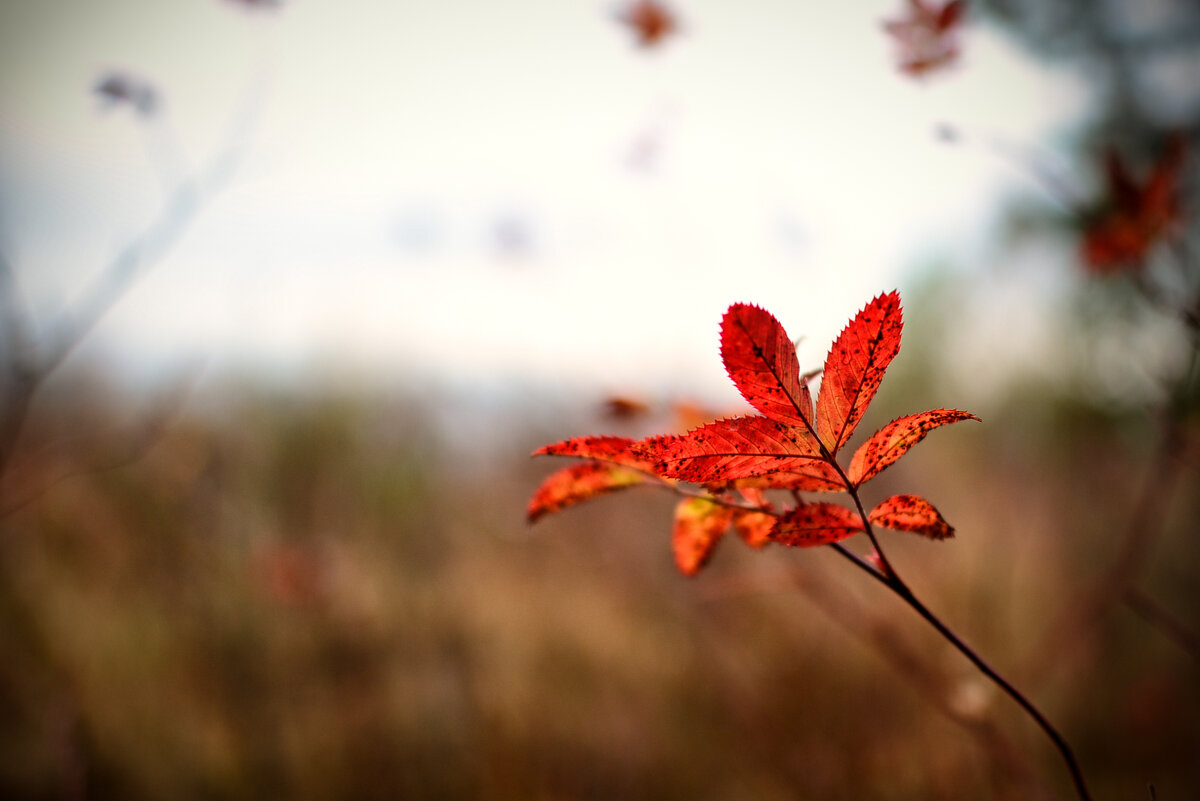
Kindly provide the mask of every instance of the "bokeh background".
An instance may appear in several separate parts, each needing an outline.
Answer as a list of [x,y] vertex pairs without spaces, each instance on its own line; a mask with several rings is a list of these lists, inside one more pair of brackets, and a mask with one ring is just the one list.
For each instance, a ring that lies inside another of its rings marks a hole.
[[[525,524],[527,497],[556,464],[527,457],[540,444],[590,432],[643,436],[676,427],[682,404],[724,414],[744,409],[718,361],[717,322],[731,302],[761,303],[797,337],[803,366],[818,368],[835,333],[872,295],[898,287],[906,308],[905,341],[864,426],[930,407],[968,408],[984,419],[935,434],[869,489],[928,496],[959,531],[944,544],[891,534],[884,544],[921,598],[1042,707],[1073,744],[1097,799],[1191,798],[1200,792],[1200,551],[1197,547],[1195,150],[1200,114],[1200,11],[1188,0],[978,0],[941,35],[957,53],[925,70],[904,69],[905,45],[885,24],[941,4],[672,1],[655,32],[638,3],[535,0],[442,3],[300,0],[13,0],[0,7],[0,279],[4,386],[0,447],[0,794],[14,798],[946,799],[1071,797],[1065,770],[1041,732],[912,613],[828,550],[753,552],[730,539],[698,578],[679,576],[670,555],[671,497],[640,489]],[[1137,229],[1131,258],[1105,262],[1088,249],[1128,205],[1164,223]]]

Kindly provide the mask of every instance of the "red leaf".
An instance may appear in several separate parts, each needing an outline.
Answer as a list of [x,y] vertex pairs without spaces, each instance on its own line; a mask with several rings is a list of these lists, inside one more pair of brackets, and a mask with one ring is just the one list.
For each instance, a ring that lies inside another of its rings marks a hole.
[[771,539],[785,545],[802,547],[822,545],[843,540],[864,529],[861,517],[854,511],[846,507],[829,503],[813,503],[799,506],[778,519]]
[[952,0],[940,7],[917,0],[910,0],[907,16],[884,22],[884,28],[896,42],[900,70],[910,75],[920,76],[953,63],[959,56],[957,33],[965,14],[965,3],[960,0]]
[[851,482],[857,487],[881,472],[896,461],[935,428],[962,420],[979,418],[969,413],[956,410],[938,409],[899,418],[882,427],[857,449],[850,463],[847,475]]
[[633,31],[641,47],[650,48],[657,45],[669,35],[677,31],[678,25],[675,17],[669,9],[654,0],[634,0],[618,18]]
[[[753,548],[760,548],[766,545],[770,539],[770,535],[776,520],[775,516],[766,512],[735,510],[732,523],[734,530],[746,544]],[[761,489],[751,488],[740,489],[743,498],[748,502],[765,509],[770,508],[770,504]]]
[[590,461],[561,469],[547,477],[532,496],[527,509],[527,516],[530,523],[534,522],[542,516],[591,498],[641,483],[649,479],[645,474],[615,465],[596,461]]
[[760,476],[777,471],[802,471],[821,460],[817,440],[806,431],[787,426],[764,417],[748,416],[719,420],[680,436],[655,437],[638,443],[635,448],[640,454],[654,462],[654,471],[661,475],[701,484]]
[[827,357],[816,406],[817,430],[821,441],[832,455],[836,453],[850,437],[876,392],[890,362],[899,351],[903,321],[899,295],[894,291],[875,298],[857,315],[836,339]]
[[802,467],[768,473],[757,477],[738,479],[732,483],[738,488],[766,488],[795,490],[805,492],[842,492],[846,490],[845,482],[830,463],[822,461],[812,461]]
[[709,560],[718,542],[730,525],[734,509],[700,498],[686,498],[676,506],[672,543],[675,560],[680,571],[685,575],[695,575]]
[[770,418],[796,427],[811,428],[813,405],[810,391],[800,372],[794,345],[776,318],[759,307],[745,304],[734,304],[724,315],[721,327],[721,354],[726,370],[741,394],[757,411]]
[[566,440],[543,447],[533,452],[533,456],[546,455],[570,456],[600,460],[637,469],[650,471],[653,464],[631,448],[636,442],[630,438],[615,436],[586,436]]
[[611,396],[602,403],[602,410],[605,417],[621,421],[635,419],[648,415],[651,410],[650,404],[635,398],[620,396]]
[[954,530],[928,501],[916,495],[895,495],[878,504],[867,516],[871,522],[885,528],[916,533],[938,540],[946,539],[953,536]]
[[1082,253],[1088,268],[1095,273],[1108,273],[1139,270],[1154,246],[1175,234],[1183,216],[1179,185],[1185,156],[1184,141],[1173,137],[1143,185],[1136,181],[1117,153],[1110,151],[1106,154],[1107,195],[1101,207],[1093,216],[1084,233]]
[[942,7],[937,16],[937,29],[943,32],[948,31],[958,25],[964,17],[966,4],[963,0],[953,0]]

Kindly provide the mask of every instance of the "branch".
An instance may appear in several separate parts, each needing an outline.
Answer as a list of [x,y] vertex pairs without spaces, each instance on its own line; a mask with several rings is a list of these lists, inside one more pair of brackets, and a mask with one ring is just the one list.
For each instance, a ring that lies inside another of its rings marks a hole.
[[1055,745],[1068,769],[1077,794],[1082,801],[1090,801],[1090,796],[1074,754],[1066,740],[1031,701],[999,673],[945,623],[920,601],[887,560],[874,536],[871,523],[863,507],[856,488],[849,486],[849,492],[854,501],[870,539],[879,555],[884,572],[877,571],[864,560],[843,547],[835,549],[843,556],[849,558],[858,566],[868,572],[912,608],[944,638],[969,660],[972,664],[1015,701],[1035,722]]
[[[226,143],[203,170],[194,177],[181,179],[169,194],[161,212],[142,233],[127,244],[99,274],[72,311],[63,313],[55,325],[46,347],[39,352],[33,345],[24,307],[19,303],[14,273],[7,259],[0,252],[0,302],[8,345],[0,369],[0,490],[34,398],[42,385],[130,288],[167,254],[193,222],[205,201],[229,181],[242,154],[247,125],[245,109],[241,109],[235,117]],[[259,101],[255,91],[251,100]]]
[[1160,604],[1136,587],[1131,587],[1125,591],[1123,598],[1125,605],[1148,622],[1163,632],[1196,659],[1200,659],[1200,637]]

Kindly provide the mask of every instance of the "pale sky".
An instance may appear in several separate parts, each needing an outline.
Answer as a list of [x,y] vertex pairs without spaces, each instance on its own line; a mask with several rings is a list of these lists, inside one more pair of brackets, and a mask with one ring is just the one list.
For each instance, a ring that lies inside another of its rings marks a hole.
[[[793,337],[806,336],[800,359],[816,367],[840,326],[874,294],[910,283],[914,270],[936,259],[969,266],[983,256],[1001,194],[1039,191],[1031,178],[996,153],[993,143],[1034,147],[1069,133],[1089,110],[1083,84],[1031,61],[986,25],[968,26],[961,65],[921,83],[897,74],[881,21],[901,10],[901,2],[673,1],[684,31],[653,51],[640,50],[614,18],[623,4],[588,0],[293,0],[272,11],[252,12],[228,0],[6,0],[0,11],[0,237],[38,319],[51,320],[162,206],[164,170],[205,163],[232,142],[240,160],[229,182],[209,199],[182,241],[112,310],[81,354],[105,354],[142,373],[196,358],[224,367],[299,370],[332,363],[363,371],[445,373],[460,381],[529,378],[628,386],[702,387],[726,381],[716,356],[717,324],[731,302],[757,302],[778,316]],[[154,121],[139,125],[129,108],[104,109],[90,87],[115,68],[154,83],[166,102]],[[933,133],[945,121],[967,135],[960,145],[946,145]]]

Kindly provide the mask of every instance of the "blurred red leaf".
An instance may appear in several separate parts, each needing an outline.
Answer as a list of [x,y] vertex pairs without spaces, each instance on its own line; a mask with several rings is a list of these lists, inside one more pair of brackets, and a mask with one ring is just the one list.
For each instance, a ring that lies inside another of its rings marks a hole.
[[643,473],[606,462],[589,461],[560,469],[546,478],[533,494],[527,508],[527,519],[531,524],[544,515],[595,497],[642,483],[649,478]]
[[649,414],[650,406],[645,402],[632,398],[620,396],[613,396],[606,399],[603,403],[603,413],[605,417],[617,420],[631,420]]
[[910,76],[919,77],[951,64],[959,58],[958,32],[965,15],[965,1],[956,0],[940,5],[924,0],[909,0],[906,16],[884,22],[884,29],[897,43],[899,69]]
[[899,295],[894,291],[875,298],[862,309],[839,335],[828,354],[816,405],[817,433],[830,454],[836,454],[850,437],[876,392],[888,366],[899,350],[903,323]]
[[918,496],[905,494],[893,496],[880,503],[869,513],[868,518],[871,522],[885,528],[922,534],[933,539],[942,540],[953,536],[954,530],[928,501]]
[[676,506],[672,540],[675,562],[682,573],[689,576],[694,575],[708,562],[717,544],[728,528],[733,517],[734,509],[700,498],[685,498]]
[[282,0],[226,0],[236,5],[240,5],[253,10],[268,10],[277,8],[282,5]]
[[864,524],[857,512],[841,505],[828,503],[808,503],[791,510],[778,519],[771,536],[772,540],[784,545],[802,547],[822,545],[840,541],[864,530]]
[[777,319],[759,307],[745,304],[735,304],[726,311],[721,324],[721,354],[728,375],[750,405],[765,416],[791,426],[811,429],[813,416],[813,402],[807,383],[802,379],[794,345]]
[[276,543],[258,547],[250,566],[251,571],[259,586],[273,601],[286,606],[306,606],[324,601],[329,593],[330,568],[324,555],[312,545],[289,543]]
[[850,463],[847,476],[855,486],[859,486],[881,472],[896,461],[935,428],[955,422],[968,419],[980,420],[974,415],[959,410],[938,409],[899,418],[882,427],[857,449]]
[[1150,250],[1159,242],[1172,234],[1183,218],[1179,184],[1186,155],[1184,141],[1177,137],[1171,140],[1144,183],[1139,185],[1120,156],[1111,150],[1106,154],[1105,163],[1107,182],[1106,195],[1099,210],[1085,229],[1081,249],[1084,262],[1090,271],[1100,274],[1140,270]]
[[[776,516],[765,512],[734,510],[732,525],[735,531],[744,542],[753,548],[760,548],[766,545],[770,540],[770,534],[776,522]],[[749,504],[766,509],[771,507],[762,490],[755,488],[747,488],[740,490],[743,497]]]
[[659,45],[668,36],[678,32],[678,23],[676,17],[668,8],[654,0],[634,0],[617,18],[633,32],[639,45],[645,48],[651,48]]

